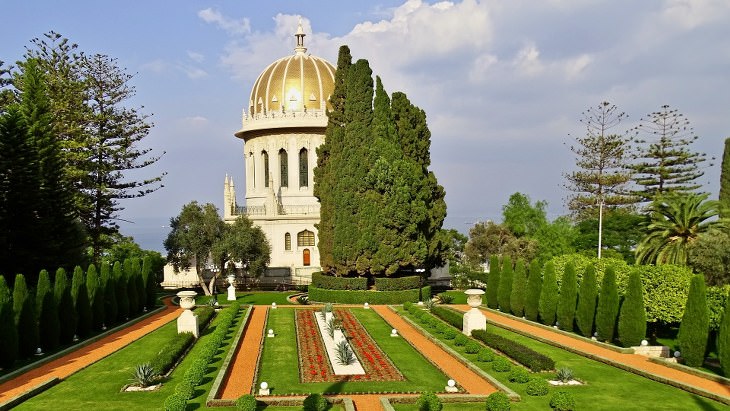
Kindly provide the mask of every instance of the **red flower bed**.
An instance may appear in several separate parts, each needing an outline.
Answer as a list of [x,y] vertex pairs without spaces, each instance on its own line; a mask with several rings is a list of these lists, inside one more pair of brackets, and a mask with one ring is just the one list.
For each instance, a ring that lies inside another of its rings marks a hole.
[[343,320],[343,330],[366,373],[362,375],[335,375],[328,360],[324,344],[315,318],[316,312],[312,310],[305,310],[297,309],[295,316],[297,343],[299,358],[300,381],[305,383],[312,382],[329,382],[349,380],[358,381],[384,381],[405,380],[402,375],[377,345],[357,319],[347,310],[336,310],[335,315]]

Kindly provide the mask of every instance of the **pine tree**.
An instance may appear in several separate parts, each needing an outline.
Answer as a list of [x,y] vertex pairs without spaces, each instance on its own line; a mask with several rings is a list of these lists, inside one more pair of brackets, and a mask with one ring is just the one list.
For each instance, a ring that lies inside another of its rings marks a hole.
[[631,178],[631,173],[626,171],[627,159],[626,148],[630,139],[622,134],[615,134],[611,132],[627,115],[623,112],[618,112],[616,106],[608,102],[602,102],[597,107],[586,110],[581,121],[586,127],[585,136],[575,138],[577,144],[569,147],[576,156],[576,165],[579,170],[564,174],[568,182],[565,186],[572,192],[567,203],[569,209],[581,220],[596,217],[601,203],[610,208],[614,208],[634,203],[635,199],[627,194],[627,184]]
[[538,321],[539,315],[539,306],[540,294],[542,286],[542,280],[541,267],[538,259],[530,262],[529,271],[529,275],[527,283],[527,289],[525,299],[525,318],[531,321]]
[[624,347],[637,346],[646,335],[646,314],[643,299],[643,290],[640,275],[640,271],[634,269],[629,276],[626,293],[622,305],[621,303],[618,325],[618,339]]
[[113,264],[112,276],[115,288],[117,307],[117,321],[124,322],[129,319],[130,311],[129,299],[127,293],[127,280],[124,274],[122,264],[122,263],[118,261]]
[[53,350],[59,346],[60,326],[58,312],[56,302],[51,285],[49,273],[45,270],[42,270],[39,275],[36,294],[36,312],[38,317],[40,346],[46,350]]
[[17,328],[15,322],[15,314],[13,310],[13,303],[10,291],[8,287],[4,276],[0,276],[0,330],[3,330],[0,333],[0,367],[7,368],[11,368],[19,355],[18,336]]
[[116,284],[112,274],[111,266],[106,262],[102,262],[100,280],[100,288],[104,290],[104,325],[110,325],[116,323],[118,320],[118,307],[116,297],[117,294],[116,289]]
[[39,332],[35,309],[35,298],[28,289],[24,275],[18,273],[15,279],[13,293],[13,309],[16,315],[16,322],[18,333],[19,354],[23,358],[31,357],[34,353],[39,344],[38,337]]
[[131,258],[126,258],[123,264],[123,269],[127,286],[127,297],[129,301],[129,316],[132,317],[137,315],[139,311],[139,298],[137,292],[136,278],[137,274],[135,260]]
[[523,317],[525,310],[525,302],[527,282],[525,262],[523,259],[518,259],[515,267],[510,298],[511,309],[513,314],[518,317]]
[[143,262],[142,275],[144,283],[145,291],[145,305],[148,310],[150,310],[154,308],[156,304],[157,280],[155,273],[152,270],[152,261],[150,256],[145,256]]
[[500,281],[500,275],[501,269],[499,256],[495,254],[490,256],[489,263],[489,271],[487,279],[486,293],[487,304],[489,308],[495,309],[499,309],[498,292]]
[[575,314],[577,301],[577,278],[574,263],[568,262],[565,266],[560,288],[557,310],[557,319],[560,330],[573,331]]
[[513,277],[513,270],[512,261],[509,256],[503,256],[498,293],[498,298],[500,310],[506,313],[510,313],[511,308],[510,299]]
[[707,299],[704,279],[704,275],[694,275],[691,280],[688,296],[678,335],[678,341],[682,356],[685,360],[686,365],[693,367],[700,367],[704,362],[707,344],[709,329],[709,311],[707,305]]
[[596,331],[600,340],[607,342],[612,342],[614,338],[617,318],[619,311],[619,297],[616,282],[615,270],[613,266],[608,266],[605,271],[601,286],[596,315]]
[[552,261],[548,261],[544,268],[544,275],[539,302],[539,311],[541,322],[546,325],[551,326],[556,322],[556,313],[558,301],[558,289],[554,263]]
[[730,219],[730,138],[725,139],[725,146],[722,160],[720,182],[720,192],[719,196],[720,206],[720,218],[726,219]]
[[71,291],[78,320],[76,331],[77,336],[82,338],[88,336],[91,330],[93,320],[83,268],[76,266],[73,274]]
[[581,281],[576,312],[576,323],[581,334],[586,337],[590,337],[593,331],[594,319],[596,312],[597,289],[595,269],[594,265],[589,265],[585,270]]
[[724,312],[721,321],[717,342],[717,350],[718,356],[723,373],[724,376],[730,376],[730,300],[726,299],[725,303]]
[[92,326],[92,330],[100,330],[104,323],[104,316],[105,312],[104,301],[104,291],[100,284],[100,278],[97,272],[95,264],[90,264],[87,270],[86,277],[87,292],[93,319]]
[[58,309],[59,322],[61,326],[60,335],[60,344],[68,344],[72,342],[77,325],[77,317],[71,292],[71,288],[69,284],[66,272],[63,268],[59,268],[56,272],[54,286],[54,295]]
[[668,105],[663,105],[659,111],[651,113],[641,120],[636,130],[637,137],[634,141],[639,147],[633,155],[636,161],[627,168],[634,172],[633,181],[643,188],[635,193],[643,202],[652,201],[659,195],[671,192],[687,194],[701,188],[701,184],[695,181],[705,174],[700,169],[700,164],[706,161],[706,154],[689,151],[690,144],[698,139],[688,120],[675,109],[670,109]]

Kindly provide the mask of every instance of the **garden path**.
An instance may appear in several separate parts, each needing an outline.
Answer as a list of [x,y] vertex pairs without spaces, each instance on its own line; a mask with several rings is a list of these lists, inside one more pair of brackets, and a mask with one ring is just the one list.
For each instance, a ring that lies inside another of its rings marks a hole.
[[266,321],[268,306],[252,306],[252,312],[248,321],[243,338],[236,353],[233,358],[233,362],[229,369],[230,371],[224,380],[222,389],[220,395],[220,399],[236,399],[242,395],[246,394],[250,394],[253,387],[259,349],[261,344],[262,336]]
[[176,305],[172,305],[171,298],[164,299],[165,309],[130,326],[121,329],[99,340],[22,374],[0,385],[0,405],[38,386],[54,377],[63,379],[107,356],[177,318],[179,314]]
[[[638,370],[653,374],[666,379],[676,381],[688,386],[697,388],[721,396],[730,397],[730,386],[649,361],[648,357],[636,354],[625,354],[610,350],[567,335],[514,319],[509,316],[482,309],[489,322],[515,329],[550,340],[567,347],[607,359],[630,369]],[[454,307],[465,312],[471,308],[467,305],[455,305]]]

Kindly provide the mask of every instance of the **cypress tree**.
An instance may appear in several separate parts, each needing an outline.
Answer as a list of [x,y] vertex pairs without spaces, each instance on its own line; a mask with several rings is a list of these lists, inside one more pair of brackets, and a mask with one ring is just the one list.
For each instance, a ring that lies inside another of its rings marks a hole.
[[56,302],[51,285],[49,273],[45,270],[42,270],[39,275],[39,279],[36,294],[36,310],[38,317],[40,346],[47,350],[52,350],[58,347],[59,343],[60,330],[60,326]]
[[693,367],[700,367],[704,362],[707,345],[709,326],[709,311],[707,305],[706,289],[703,275],[694,275],[691,280],[688,296],[678,335],[678,341],[682,356],[685,360],[686,365]]
[[104,315],[105,311],[104,304],[104,291],[100,284],[100,279],[94,264],[90,264],[87,270],[86,279],[88,298],[91,308],[93,322],[92,323],[92,330],[100,330],[104,323]]
[[730,138],[725,139],[725,144],[721,167],[720,186],[719,198],[720,206],[720,218],[725,219],[730,219]]
[[619,310],[619,297],[616,283],[615,270],[613,266],[608,266],[605,271],[602,282],[600,292],[595,322],[596,324],[596,330],[598,337],[601,341],[612,342],[614,338],[617,318]]
[[54,295],[58,309],[59,322],[61,327],[60,332],[60,344],[68,344],[72,342],[76,327],[77,319],[73,299],[71,295],[71,288],[68,283],[67,275],[65,269],[59,268],[56,273],[54,285]]
[[102,262],[101,269],[100,284],[100,288],[104,290],[104,325],[110,325],[116,323],[118,319],[118,307],[116,297],[116,288],[115,281],[112,274],[111,267],[108,262]]
[[723,316],[722,318],[717,341],[717,350],[718,356],[723,373],[724,376],[730,376],[730,299],[726,298]]
[[521,257],[516,263],[512,285],[512,290],[510,298],[511,310],[514,315],[520,317],[524,316],[525,305],[525,301],[527,282],[525,262]]
[[150,256],[145,256],[143,260],[142,277],[144,282],[145,294],[145,305],[148,310],[150,310],[154,308],[156,304],[157,279],[155,274],[152,270],[152,261]]
[[576,312],[576,323],[581,334],[586,337],[591,337],[593,330],[594,319],[596,312],[597,287],[596,280],[595,267],[591,263],[585,270],[581,281],[578,299],[578,304]]
[[129,300],[129,313],[130,317],[135,316],[139,313],[139,301],[136,282],[137,271],[135,261],[133,258],[127,258],[124,262],[123,267],[127,285],[127,296]]
[[639,271],[635,269],[629,275],[626,294],[620,308],[618,327],[618,338],[623,346],[627,347],[640,345],[641,340],[646,336],[646,314],[643,299],[643,290]]
[[78,321],[77,320],[76,334],[80,337],[85,337],[89,335],[92,325],[93,320],[83,269],[76,265],[72,279],[72,286],[71,288]]
[[16,322],[18,333],[19,354],[23,358],[31,357],[34,353],[39,344],[38,339],[38,325],[35,310],[35,299],[28,290],[24,275],[18,273],[15,279],[13,293],[13,306],[16,316]]
[[489,266],[490,270],[488,274],[486,289],[485,293],[488,307],[494,309],[498,309],[499,305],[498,300],[498,290],[500,282],[500,260],[498,255],[492,254],[490,257],[490,261]]
[[577,278],[574,263],[568,262],[565,266],[562,278],[557,309],[557,319],[560,330],[573,331],[577,299]]
[[531,321],[537,321],[539,314],[539,305],[540,293],[542,286],[542,279],[540,261],[536,259],[530,263],[529,270],[529,276],[527,282],[527,289],[525,299],[525,318]]
[[113,266],[112,274],[114,281],[116,296],[117,308],[118,306],[117,315],[117,319],[121,322],[128,321],[130,313],[129,308],[130,308],[127,290],[127,280],[124,274],[121,262],[117,261]]
[[555,267],[553,261],[548,261],[544,268],[544,277],[540,295],[539,306],[539,311],[541,322],[546,325],[551,326],[555,324],[557,304],[558,302],[558,289],[555,271]]
[[15,320],[15,314],[13,310],[13,304],[10,291],[8,287],[4,276],[0,276],[0,330],[3,330],[0,333],[0,367],[7,368],[12,367],[19,354],[18,335]]
[[498,298],[500,310],[506,313],[510,313],[511,308],[510,297],[512,287],[513,273],[512,261],[510,256],[505,255],[502,260],[502,265],[498,293]]
[[136,287],[137,301],[137,312],[139,313],[143,312],[144,308],[146,305],[146,291],[143,278],[141,262],[139,258],[133,258],[134,270],[134,283]]

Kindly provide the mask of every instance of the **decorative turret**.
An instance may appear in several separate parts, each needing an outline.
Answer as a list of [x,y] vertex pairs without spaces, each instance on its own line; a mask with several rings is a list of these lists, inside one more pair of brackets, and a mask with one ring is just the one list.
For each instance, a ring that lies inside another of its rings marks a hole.
[[236,214],[236,210],[237,204],[236,205],[235,185],[232,177],[231,177],[226,174],[224,184],[224,204],[223,208],[225,220],[231,219]]

